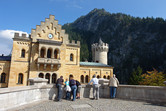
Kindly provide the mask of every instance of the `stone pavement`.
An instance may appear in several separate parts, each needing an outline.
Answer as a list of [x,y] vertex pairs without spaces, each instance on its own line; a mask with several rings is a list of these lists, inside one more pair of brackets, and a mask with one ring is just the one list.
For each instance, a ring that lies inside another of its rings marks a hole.
[[27,106],[25,106],[20,109],[14,109],[12,110],[23,111],[166,111],[166,105],[158,105],[150,103],[138,101],[132,101],[116,99],[102,99],[104,98],[97,100],[93,100],[86,98],[78,100],[77,100],[73,102],[73,101],[62,100],[61,102],[57,102],[49,100],[50,101],[45,101],[37,103],[30,104]]

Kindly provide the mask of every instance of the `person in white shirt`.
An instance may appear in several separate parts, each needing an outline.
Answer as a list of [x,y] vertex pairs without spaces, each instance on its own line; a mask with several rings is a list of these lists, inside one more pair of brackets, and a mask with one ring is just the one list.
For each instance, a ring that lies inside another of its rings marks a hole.
[[119,84],[119,82],[114,73],[112,78],[111,76],[109,83],[110,91],[110,98],[113,98],[111,99],[115,98],[116,94],[116,90]]
[[[99,97],[99,88],[98,81],[99,81],[96,77],[96,75],[93,75],[93,77],[89,83],[88,82],[89,86],[92,82],[93,86],[93,99],[95,99],[95,97],[98,101]],[[96,93],[96,94],[95,95],[95,93]]]

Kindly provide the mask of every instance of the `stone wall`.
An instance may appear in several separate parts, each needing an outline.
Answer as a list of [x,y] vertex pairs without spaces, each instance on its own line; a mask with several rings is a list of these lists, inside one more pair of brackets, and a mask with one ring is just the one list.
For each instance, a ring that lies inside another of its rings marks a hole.
[[122,85],[118,88],[117,93],[117,98],[122,99],[136,100],[140,100],[152,102],[157,102],[166,103],[166,87],[164,86],[147,86],[131,85]]
[[[55,85],[45,85],[38,87],[40,86],[31,85],[33,86],[25,86],[6,88],[1,88],[0,91],[0,110],[4,110],[9,109],[16,107],[18,107],[22,105],[31,103],[36,101],[47,100],[54,100],[57,94],[57,90],[55,87]],[[122,85],[118,87],[117,94],[117,98],[121,99],[138,100],[150,101],[155,102],[159,102],[166,103],[166,87],[150,86],[136,86],[126,85]],[[92,98],[92,87],[89,85],[82,85],[81,96],[81,98]],[[109,98],[109,87],[107,86],[100,86],[100,98]]]

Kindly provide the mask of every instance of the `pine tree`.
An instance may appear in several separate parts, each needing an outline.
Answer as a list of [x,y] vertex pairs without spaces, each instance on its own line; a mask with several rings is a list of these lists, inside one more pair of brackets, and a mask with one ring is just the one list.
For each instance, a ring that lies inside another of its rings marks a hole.
[[134,85],[139,85],[139,84],[142,79],[142,75],[141,77],[142,73],[142,69],[139,65],[136,70],[134,69],[130,78],[129,83],[129,84]]

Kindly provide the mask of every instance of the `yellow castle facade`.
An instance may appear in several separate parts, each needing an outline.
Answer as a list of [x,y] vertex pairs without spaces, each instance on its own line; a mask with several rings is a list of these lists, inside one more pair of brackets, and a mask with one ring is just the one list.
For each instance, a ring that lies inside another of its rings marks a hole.
[[13,46],[11,56],[0,56],[0,87],[5,87],[24,86],[28,85],[28,78],[36,78],[38,77],[48,79],[48,84],[55,84],[57,79],[61,76],[65,79],[70,77],[73,74],[74,78],[82,83],[88,83],[94,74],[99,78],[105,78],[109,79],[113,74],[113,67],[109,65],[102,63],[102,58],[107,59],[105,51],[108,52],[108,49],[106,49],[107,44],[103,43],[101,40],[97,48],[97,45],[93,45],[93,49],[92,47],[94,58],[94,62],[80,62],[80,41],[76,41],[72,40],[71,43],[68,38],[68,34],[66,34],[64,29],[62,29],[62,26],[58,24],[58,22],[53,15],[50,15],[49,18],[45,18],[45,22],[41,22],[41,24],[36,26],[36,29],[32,29],[31,33],[28,38],[26,34],[19,35],[19,33],[14,34],[13,42]]

